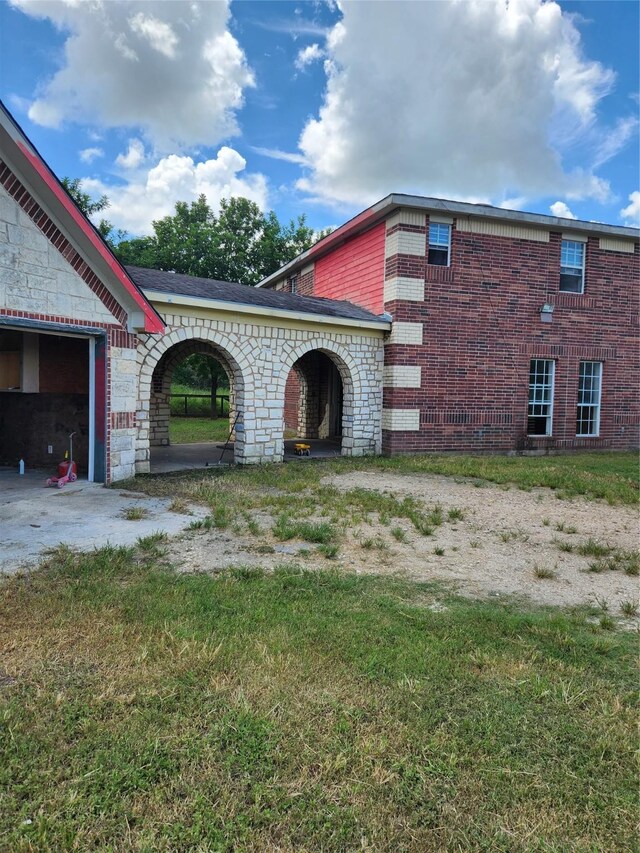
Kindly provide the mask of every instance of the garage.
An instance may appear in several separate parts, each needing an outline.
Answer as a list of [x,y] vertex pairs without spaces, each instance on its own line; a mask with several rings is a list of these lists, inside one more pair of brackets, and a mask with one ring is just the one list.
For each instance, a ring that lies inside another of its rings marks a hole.
[[165,324],[75,204],[9,113],[0,105],[0,467],[16,468],[21,458],[29,469],[54,470],[69,445],[69,433],[74,433],[74,456],[81,476],[91,481],[108,483],[135,475],[138,390],[137,346],[139,333],[163,333]]
[[[25,327],[0,324],[0,466],[14,468],[23,459],[26,469],[41,469],[53,472],[58,461],[62,460],[69,449],[69,437],[73,432],[73,456],[79,476],[90,481],[105,481],[105,425],[104,338],[102,334],[87,335],[62,333],[34,328],[25,321]],[[102,375],[102,381],[95,382],[97,369]]]

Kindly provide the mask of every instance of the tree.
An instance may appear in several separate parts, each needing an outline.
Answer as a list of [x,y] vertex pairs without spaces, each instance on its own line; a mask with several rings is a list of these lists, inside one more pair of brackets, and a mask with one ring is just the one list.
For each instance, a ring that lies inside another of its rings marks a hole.
[[[62,185],[85,216],[89,218],[93,215],[107,209],[110,205],[108,197],[104,195],[97,199],[92,199],[90,195],[82,190],[82,180],[78,178],[71,179],[67,177],[63,177],[61,181]],[[124,236],[124,232],[120,231],[114,232],[112,223],[102,217],[96,226],[97,230],[110,246],[111,248],[115,247],[114,238],[120,239]]]
[[218,415],[216,404],[216,397],[219,387],[228,388],[229,384],[227,374],[220,364],[214,357],[204,354],[192,354],[174,369],[173,381],[195,389],[208,387],[211,395],[211,406],[210,411],[212,419],[216,419]]
[[[203,194],[196,201],[175,203],[175,213],[153,221],[153,235],[127,239],[124,231],[116,231],[108,220],[101,218],[96,227],[121,263],[176,272],[201,277],[254,285],[310,247],[330,231],[314,232],[306,223],[304,214],[282,226],[273,210],[264,215],[254,201],[241,197],[221,200],[218,216],[213,211]],[[110,206],[106,194],[95,200],[82,189],[82,179],[64,177],[61,183],[86,217],[94,216]]]
[[153,236],[121,241],[115,248],[116,256],[124,263],[226,281],[235,281],[253,285],[310,247],[318,239],[318,235],[306,225],[306,219],[303,215],[283,228],[273,210],[265,215],[254,202],[242,197],[221,200],[219,215],[215,215],[202,194],[196,202],[176,202],[174,214],[153,222]]

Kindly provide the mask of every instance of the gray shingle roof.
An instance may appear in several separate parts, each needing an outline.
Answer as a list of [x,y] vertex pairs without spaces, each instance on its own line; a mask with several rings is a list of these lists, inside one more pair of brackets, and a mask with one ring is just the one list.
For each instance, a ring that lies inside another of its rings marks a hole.
[[382,318],[349,302],[315,297],[300,296],[284,292],[265,289],[260,289],[237,283],[227,282],[126,265],[125,269],[136,285],[144,291],[155,291],[165,293],[288,311],[298,314],[309,314],[364,321],[386,323]]

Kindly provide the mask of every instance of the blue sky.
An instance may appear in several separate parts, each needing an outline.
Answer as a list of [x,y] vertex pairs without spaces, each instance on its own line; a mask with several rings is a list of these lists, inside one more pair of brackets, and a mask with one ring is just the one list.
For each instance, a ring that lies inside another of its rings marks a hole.
[[112,224],[132,234],[149,233],[152,220],[172,212],[176,200],[191,200],[204,191],[214,209],[225,195],[246,195],[285,221],[304,212],[315,229],[338,224],[392,191],[492,203],[518,209],[620,224],[637,224],[640,206],[639,152],[638,148],[640,4],[633,0],[545,3],[535,0],[496,0],[289,2],[209,2],[116,0],[0,0],[0,96],[58,176],[82,177],[89,192],[110,196]]

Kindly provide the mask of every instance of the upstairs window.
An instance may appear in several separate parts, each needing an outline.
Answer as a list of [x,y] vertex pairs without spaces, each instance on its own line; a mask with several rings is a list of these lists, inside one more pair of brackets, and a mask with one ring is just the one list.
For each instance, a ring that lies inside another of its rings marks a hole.
[[433,265],[449,266],[450,262],[451,225],[436,223],[431,223],[429,229],[428,264]]
[[584,273],[585,243],[578,241],[562,240],[561,251],[560,291],[576,293],[584,293]]
[[552,420],[554,373],[555,364],[553,360],[532,359],[530,363],[528,415],[527,434],[531,436],[550,436],[552,432]]
[[289,278],[289,287],[290,293],[295,294],[297,293],[297,275],[294,275]]
[[580,362],[578,397],[576,436],[599,436],[601,392],[602,362]]

